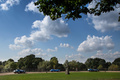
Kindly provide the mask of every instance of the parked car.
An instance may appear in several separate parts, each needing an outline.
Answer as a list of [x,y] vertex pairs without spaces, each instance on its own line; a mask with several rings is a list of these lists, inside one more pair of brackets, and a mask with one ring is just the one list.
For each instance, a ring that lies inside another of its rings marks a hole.
[[89,72],[98,72],[100,70],[98,69],[88,69]]
[[98,72],[100,70],[98,69],[92,69],[96,72]]
[[51,69],[50,72],[60,72],[60,69]]
[[17,73],[19,74],[20,73],[25,73],[25,70],[23,70],[17,69],[12,72]]

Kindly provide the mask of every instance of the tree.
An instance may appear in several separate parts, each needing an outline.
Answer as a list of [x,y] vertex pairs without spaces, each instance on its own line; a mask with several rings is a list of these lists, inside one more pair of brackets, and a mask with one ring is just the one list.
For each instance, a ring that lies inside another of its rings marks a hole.
[[29,71],[34,70],[36,70],[39,63],[40,62],[44,61],[41,59],[43,58],[36,58],[34,54],[29,54],[31,55],[26,56],[23,58],[21,58],[19,59],[17,65],[18,63],[18,68],[20,69],[24,69]]
[[[100,16],[102,12],[103,13],[113,11],[116,9],[114,8],[120,8],[120,6],[116,6],[119,5],[120,5],[120,0],[99,0],[101,1],[96,0],[96,4],[95,8],[92,8],[90,9],[92,14],[93,12],[94,14],[99,16],[99,14]],[[118,20],[120,21],[120,16]],[[120,14],[119,12],[118,16]]]
[[44,60],[41,58],[36,58],[34,59],[32,64],[33,64],[34,69],[37,69],[37,66],[40,65],[38,64]]
[[0,65],[2,65],[2,61],[0,61]]
[[102,58],[99,62],[99,65],[103,65],[101,66],[105,67],[106,61],[103,59]]
[[7,69],[11,69],[11,64],[15,62],[14,61],[13,59],[8,59],[5,63],[4,68]]
[[0,73],[3,69],[2,60],[1,62],[0,60]]
[[6,61],[3,61],[2,65],[5,66]]
[[119,70],[119,69],[118,65],[112,64],[108,69],[108,70],[115,71]]
[[[63,16],[65,16],[65,19],[69,19],[72,18],[74,20],[80,18],[82,18],[82,15],[80,14],[88,14],[86,13],[94,14],[99,16],[102,13],[113,11],[116,7],[118,5],[120,5],[120,0],[37,0],[37,2],[35,2],[35,5],[38,6],[40,12],[43,12],[44,15],[46,15],[50,16],[52,20],[58,19],[59,18]],[[96,5],[95,8],[92,8],[88,9],[88,3],[89,5],[92,1],[96,1]],[[120,22],[120,18],[119,16],[119,20]],[[120,6],[118,7],[119,9],[120,7]],[[119,12],[118,16],[120,14]]]
[[97,69],[102,70],[103,70],[103,66],[101,65],[99,65]]
[[13,70],[17,69],[17,63],[13,62],[12,64],[11,62],[10,68]]
[[85,64],[81,63],[79,63],[79,68],[77,69],[83,71],[87,70],[87,68]]
[[57,69],[60,69],[60,71],[65,71],[63,64],[58,64]]
[[98,58],[94,58],[93,61],[93,65],[94,67],[92,68],[96,68],[100,65],[102,65],[104,68],[106,61],[104,59]]
[[102,65],[104,67],[106,63],[107,62],[103,59],[99,58],[93,58],[95,59],[91,58],[88,58],[86,62],[85,63],[88,69],[89,68],[96,68],[100,65]]
[[4,64],[4,68],[6,71],[10,71],[13,70],[13,67],[10,65],[14,64],[14,60],[12,59],[7,60]]
[[38,63],[40,64],[37,66],[40,71],[46,71],[50,70],[51,66],[50,61],[43,61]]
[[24,58],[20,58],[17,63],[18,68],[21,69],[25,69],[25,64],[24,63],[25,59]]
[[118,65],[120,68],[120,58],[116,58],[113,62],[113,64]]
[[70,70],[74,71],[78,71],[79,63],[77,61],[73,60],[69,62]]
[[107,70],[108,68],[111,64],[111,62],[106,62],[105,67]]
[[0,65],[0,71],[1,73],[4,68],[4,66],[2,65]]
[[69,71],[69,63],[67,59],[64,64],[65,70],[66,68],[65,74],[68,74],[66,75],[70,74]]
[[7,60],[10,62],[14,62],[14,60],[12,59]]
[[93,68],[92,62],[93,60],[93,58],[88,58],[85,63],[85,64],[87,67],[88,68]]
[[51,63],[53,67],[53,69],[57,69],[56,68],[58,64],[58,59],[56,57],[52,57],[50,60]]
[[34,59],[35,61],[35,55],[33,54],[31,54],[29,55],[25,57],[24,56],[24,61],[25,69],[30,71],[36,69],[34,67],[38,68],[35,66],[35,64]]

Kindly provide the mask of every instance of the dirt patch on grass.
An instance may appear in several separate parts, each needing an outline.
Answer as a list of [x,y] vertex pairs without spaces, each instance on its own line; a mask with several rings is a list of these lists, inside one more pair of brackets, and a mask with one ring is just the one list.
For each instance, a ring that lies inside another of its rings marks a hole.
[[0,76],[9,75],[15,74],[12,72],[8,72],[10,73],[0,73]]

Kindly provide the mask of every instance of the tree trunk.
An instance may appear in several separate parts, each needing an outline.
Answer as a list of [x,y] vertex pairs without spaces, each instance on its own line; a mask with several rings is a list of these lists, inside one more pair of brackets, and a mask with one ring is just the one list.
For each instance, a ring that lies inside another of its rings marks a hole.
[[68,74],[66,75],[70,74],[69,71],[69,64],[67,59],[64,64],[65,68],[66,69],[65,74]]
[[67,69],[66,67],[66,73],[67,75],[70,74],[69,71],[68,67]]

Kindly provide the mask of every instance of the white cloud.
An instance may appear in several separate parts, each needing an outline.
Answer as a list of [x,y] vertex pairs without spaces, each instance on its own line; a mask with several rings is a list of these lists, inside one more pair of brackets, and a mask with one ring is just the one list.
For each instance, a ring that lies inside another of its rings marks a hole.
[[28,48],[29,47],[30,48],[34,45],[34,41],[33,41],[27,37],[25,36],[21,36],[23,37],[16,37],[14,41],[14,44],[10,44],[9,47],[11,49],[15,50],[19,49]]
[[22,45],[26,47],[31,47],[35,44],[34,43],[29,37],[23,36],[20,38],[21,37],[16,37],[14,41],[15,44]]
[[41,57],[45,59],[49,60],[50,57],[51,59],[52,55],[44,53],[39,53],[34,55],[38,56],[36,57]]
[[108,63],[109,61],[112,62],[117,58],[120,57],[120,52],[117,51],[113,53],[105,53],[99,52],[95,55],[90,57],[93,58],[97,58],[95,57],[105,59]]
[[56,46],[55,49],[47,49],[48,52],[56,52],[58,49]]
[[13,50],[18,50],[23,48],[19,45],[15,45],[11,44],[10,43],[9,48]]
[[31,33],[30,38],[30,39],[40,41],[44,41],[52,39],[52,35],[59,37],[67,37],[69,32],[68,24],[67,24],[61,19],[60,19],[53,21],[49,18],[51,17],[46,16],[45,17],[42,21],[38,20],[37,20],[34,22],[33,23],[32,28],[37,28],[38,30],[34,32]]
[[67,55],[65,56],[67,60],[75,60],[81,62],[85,62],[87,58],[82,55],[80,53],[78,54]]
[[34,48],[36,49],[25,49],[18,53],[20,55],[24,55],[35,54],[39,54],[43,53],[43,50],[39,48]]
[[5,1],[0,1],[1,2],[3,3],[1,4],[0,5],[1,10],[10,10],[8,9],[14,5],[18,5],[20,1],[21,0],[7,0]]
[[[103,53],[102,51],[98,51],[97,54],[96,54],[90,57],[92,58],[100,58],[105,59],[105,61],[109,62],[113,62],[115,59],[120,57],[120,52],[118,51],[117,51],[113,53],[108,51],[108,53]],[[83,62],[84,63],[89,57],[83,56],[83,55],[79,53],[77,54],[67,55],[65,56],[67,60],[71,60],[69,61],[75,60],[81,62]]]
[[44,59],[48,59],[47,60],[51,57],[52,57],[52,55],[44,53],[42,49],[38,48],[34,48],[36,49],[25,49],[18,53],[19,57],[16,58],[20,59],[18,58],[26,56],[32,54],[33,54],[37,57],[40,57]]
[[65,44],[61,43],[60,42],[60,47],[72,48],[72,49],[74,48],[67,43],[63,43]]
[[32,47],[35,43],[37,41],[46,41],[52,39],[52,36],[55,36],[60,38],[63,37],[67,37],[69,32],[69,29],[67,24],[61,19],[60,19],[53,21],[49,18],[51,17],[46,16],[45,17],[42,21],[38,20],[37,20],[34,22],[33,23],[32,27],[33,29],[36,28],[36,31],[32,31],[29,37],[26,37],[25,35],[21,37],[16,37],[14,41],[14,43],[12,47],[16,45],[17,46],[21,46],[23,48],[24,47],[28,48],[26,47]]
[[31,33],[30,38],[30,39],[40,41],[44,41],[52,39],[51,35],[52,36],[53,35],[59,37],[67,37],[68,33],[69,33],[69,29],[67,24],[61,19],[60,19],[53,21],[49,18],[51,17],[46,16],[45,17],[42,21],[38,20],[37,19],[34,23],[33,21],[33,25],[32,28],[37,28],[38,30],[34,32]]
[[87,40],[83,41],[80,45],[79,44],[78,51],[83,52],[90,52],[102,50],[105,48],[108,48],[106,49],[110,50],[114,48],[114,43],[112,41],[111,36],[99,37],[95,36],[91,37],[89,34],[87,37]]
[[[103,13],[99,16],[95,16],[92,14],[93,15],[89,14],[88,13],[88,18],[91,19],[93,24],[94,24],[94,28],[99,31],[103,32],[111,30],[120,30],[120,22],[118,22],[120,8],[118,8],[113,11],[105,13]],[[93,8],[94,7],[96,3],[94,2],[93,2],[87,7],[89,8]]]
[[40,13],[38,8],[36,7],[38,6],[35,6],[33,1],[31,1],[27,6],[26,4],[25,11],[31,11],[36,13]]

